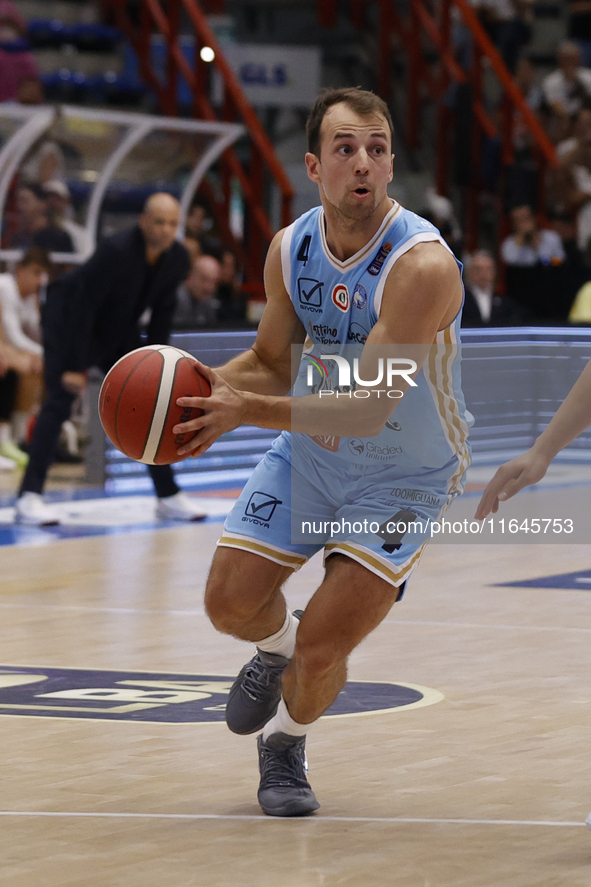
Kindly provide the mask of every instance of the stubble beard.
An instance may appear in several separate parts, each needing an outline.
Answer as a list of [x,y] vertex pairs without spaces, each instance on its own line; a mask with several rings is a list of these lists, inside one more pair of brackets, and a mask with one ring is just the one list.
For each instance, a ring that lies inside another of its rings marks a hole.
[[328,197],[325,190],[323,189],[325,197],[332,210],[336,213],[336,222],[346,229],[353,228],[360,223],[363,223],[371,219],[378,206],[378,202],[374,195],[370,205],[356,205],[348,201],[345,196],[338,204],[333,203]]

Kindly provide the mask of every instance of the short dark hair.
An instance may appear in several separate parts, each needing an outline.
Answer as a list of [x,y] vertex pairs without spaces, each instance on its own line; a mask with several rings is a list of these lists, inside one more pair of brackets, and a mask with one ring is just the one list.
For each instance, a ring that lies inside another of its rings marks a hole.
[[381,98],[370,91],[357,87],[336,88],[327,88],[319,94],[310,112],[306,125],[309,152],[319,156],[320,152],[320,134],[322,122],[329,108],[336,104],[343,103],[361,117],[366,117],[376,113],[380,114],[386,119],[392,140],[394,135],[394,128],[391,115],[387,105]]
[[52,270],[52,263],[48,251],[40,247],[31,246],[24,254],[17,264],[21,267],[26,267],[35,264],[39,265],[49,272]]

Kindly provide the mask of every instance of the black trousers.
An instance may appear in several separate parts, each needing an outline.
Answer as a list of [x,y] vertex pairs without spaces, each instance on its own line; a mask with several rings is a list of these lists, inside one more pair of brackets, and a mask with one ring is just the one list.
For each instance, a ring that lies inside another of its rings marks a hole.
[[5,422],[9,421],[11,418],[16,398],[16,394],[18,381],[18,377],[15,371],[9,369],[4,376],[0,377],[0,421]]
[[[49,468],[52,464],[60,433],[62,423],[69,419],[76,396],[64,389],[61,383],[61,376],[64,371],[62,361],[52,354],[51,348],[45,348],[45,374],[46,396],[37,420],[29,449],[29,461],[19,489],[19,496],[26,492],[42,493]],[[180,489],[174,479],[172,469],[169,465],[147,466],[158,498],[163,498],[176,494]]]

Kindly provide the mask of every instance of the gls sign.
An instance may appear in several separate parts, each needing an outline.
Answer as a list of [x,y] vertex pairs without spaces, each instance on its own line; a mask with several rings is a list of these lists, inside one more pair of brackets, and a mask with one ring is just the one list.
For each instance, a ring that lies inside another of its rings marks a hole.
[[[361,390],[356,389],[351,392],[352,387],[351,378],[351,367],[348,359],[340,355],[322,354],[318,362],[325,370],[324,361],[332,360],[336,363],[338,370],[338,386],[336,391],[326,388],[318,390],[319,396],[339,395],[361,397],[370,397],[370,392],[363,389],[376,388],[385,381],[386,389],[380,389],[377,396],[384,391],[389,398],[399,399],[403,397],[403,392],[392,388],[395,376],[401,378],[410,386],[417,387],[417,383],[412,379],[412,374],[416,373],[418,368],[417,364],[414,360],[405,358],[386,358],[385,363],[383,358],[378,358],[378,376],[372,380],[362,380],[359,374],[359,358],[353,358],[353,380],[356,385],[362,386]],[[314,364],[310,363],[307,369],[307,386],[312,387],[314,383],[313,378]]]

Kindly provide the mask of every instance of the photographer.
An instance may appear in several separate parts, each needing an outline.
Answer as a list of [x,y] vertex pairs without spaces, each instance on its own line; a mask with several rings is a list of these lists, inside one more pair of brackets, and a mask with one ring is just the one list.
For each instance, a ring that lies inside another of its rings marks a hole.
[[574,295],[568,283],[569,270],[563,244],[559,235],[554,231],[540,227],[530,206],[522,205],[514,208],[510,214],[514,233],[505,239],[501,247],[501,256],[505,266],[506,295],[504,302],[512,308],[515,324],[545,324],[565,321]]

